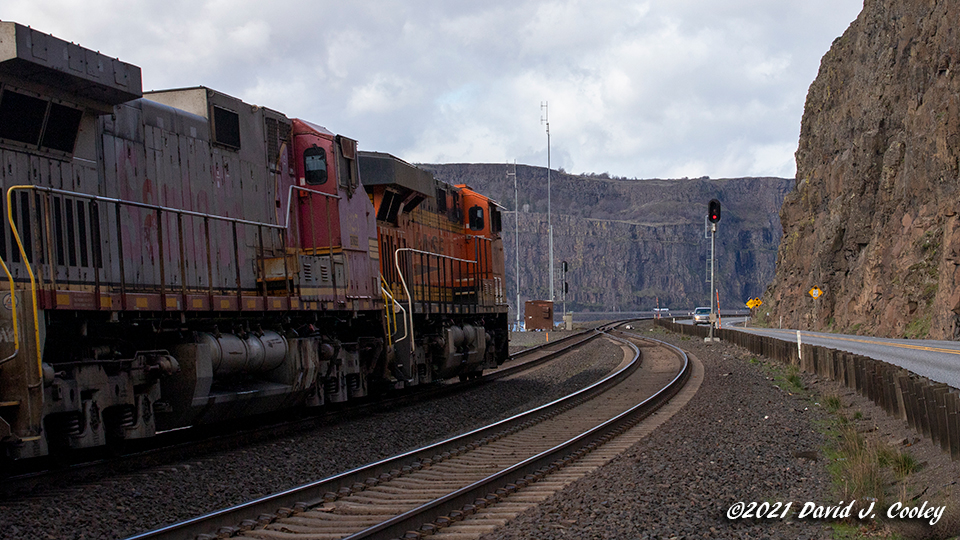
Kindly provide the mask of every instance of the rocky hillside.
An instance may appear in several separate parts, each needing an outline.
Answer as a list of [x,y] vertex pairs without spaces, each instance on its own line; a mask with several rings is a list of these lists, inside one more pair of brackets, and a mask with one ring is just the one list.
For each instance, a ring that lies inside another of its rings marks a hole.
[[[960,3],[919,0],[866,0],[861,14],[823,58],[819,73],[808,92],[798,148],[796,189],[786,199],[780,214],[785,234],[779,250],[775,281],[767,293],[763,311],[775,325],[782,316],[784,326],[809,329],[831,329],[893,337],[903,336],[954,339],[960,338],[960,225],[958,192],[960,168],[960,33],[955,26],[960,17]],[[825,292],[817,301],[806,293],[815,285]]]
[[[777,211],[794,180],[775,178],[644,180],[613,178],[603,175],[572,175],[551,171],[551,200],[556,272],[560,272],[560,260],[569,262],[567,306],[568,311],[628,311],[654,308],[658,297],[662,306],[683,308],[709,304],[708,285],[705,281],[709,242],[703,235],[707,201],[715,197],[723,202],[723,213],[717,238],[718,278],[722,307],[740,307],[750,297],[760,296],[773,276],[777,245],[782,234]],[[519,189],[519,208],[521,301],[548,298],[547,189],[547,168],[516,166]],[[507,266],[507,298],[513,306],[516,297],[515,212],[513,166],[501,164],[420,165],[444,181],[456,184],[466,184],[492,197],[506,208],[503,219]],[[558,278],[555,290],[559,307],[561,285]]]

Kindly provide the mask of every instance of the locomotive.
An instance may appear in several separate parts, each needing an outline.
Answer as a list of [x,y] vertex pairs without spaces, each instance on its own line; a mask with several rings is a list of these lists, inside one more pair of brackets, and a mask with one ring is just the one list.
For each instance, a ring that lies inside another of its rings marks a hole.
[[0,180],[4,193],[0,226],[0,453],[13,460],[155,436],[159,432],[298,407],[315,407],[455,377],[471,378],[507,359],[508,339],[499,205],[465,185],[452,186],[389,154],[359,151],[356,141],[320,126],[204,87],[142,92],[140,68],[12,22],[0,22]]

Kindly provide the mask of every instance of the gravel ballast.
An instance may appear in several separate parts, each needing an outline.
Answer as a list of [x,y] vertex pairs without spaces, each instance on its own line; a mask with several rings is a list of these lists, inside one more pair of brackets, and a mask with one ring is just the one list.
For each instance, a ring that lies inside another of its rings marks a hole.
[[224,452],[78,485],[56,485],[16,499],[0,500],[0,539],[107,539],[122,538],[290,488],[468,431],[556,399],[602,378],[622,361],[621,347],[601,338],[574,354],[544,366],[528,374],[499,380],[453,396],[313,429],[297,436]]
[[793,514],[807,502],[836,506],[820,450],[825,442],[815,423],[825,418],[825,413],[802,396],[792,395],[774,385],[770,375],[743,350],[723,343],[710,344],[643,326],[641,334],[675,344],[696,356],[705,366],[705,377],[698,392],[685,407],[646,438],[602,468],[581,479],[495,533],[483,537],[487,540],[530,538],[546,539],[617,538],[641,539],[744,538],[800,539],[829,538],[829,522],[792,518],[768,520],[729,520],[725,513],[735,502],[793,502]]

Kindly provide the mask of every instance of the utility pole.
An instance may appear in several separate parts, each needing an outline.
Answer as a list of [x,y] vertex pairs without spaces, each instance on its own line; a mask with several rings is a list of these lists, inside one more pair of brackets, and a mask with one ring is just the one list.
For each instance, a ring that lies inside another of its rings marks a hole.
[[512,176],[514,181],[515,193],[515,217],[516,221],[515,232],[515,247],[516,269],[516,311],[517,331],[519,331],[522,318],[520,298],[520,280],[519,263],[520,259],[519,236],[519,208],[518,187],[516,169],[516,159],[513,165],[513,173],[507,172],[508,177]]
[[554,272],[553,249],[553,234],[551,218],[551,173],[550,150],[550,137],[548,113],[548,102],[541,102],[541,108],[542,112],[541,123],[546,125],[548,160],[547,180],[548,218],[548,247],[549,269],[549,301],[554,302]]

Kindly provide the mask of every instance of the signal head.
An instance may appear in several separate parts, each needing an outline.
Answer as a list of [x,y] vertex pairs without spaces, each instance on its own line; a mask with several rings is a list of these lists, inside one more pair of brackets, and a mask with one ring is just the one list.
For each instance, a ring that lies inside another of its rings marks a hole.
[[711,199],[708,204],[708,220],[712,223],[718,223],[721,218],[721,205],[720,201],[716,199]]

